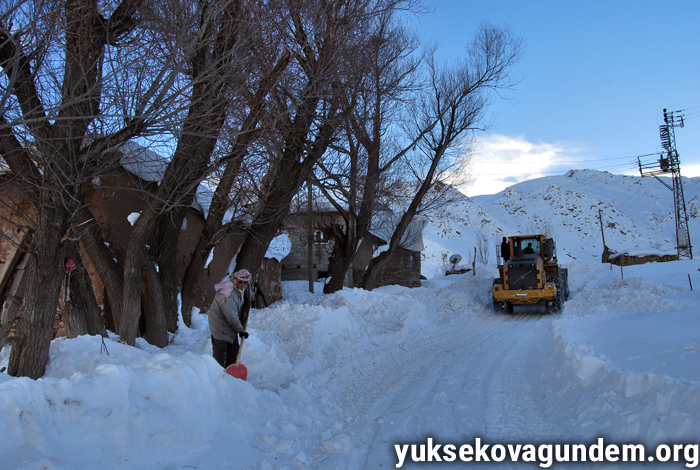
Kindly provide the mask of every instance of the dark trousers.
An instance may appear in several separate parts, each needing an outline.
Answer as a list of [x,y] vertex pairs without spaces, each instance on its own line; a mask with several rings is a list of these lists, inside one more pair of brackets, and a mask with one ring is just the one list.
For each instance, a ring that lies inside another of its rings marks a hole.
[[225,340],[220,340],[211,336],[213,352],[213,357],[222,367],[226,368],[230,365],[235,363],[238,354],[239,346],[237,335],[232,343]]

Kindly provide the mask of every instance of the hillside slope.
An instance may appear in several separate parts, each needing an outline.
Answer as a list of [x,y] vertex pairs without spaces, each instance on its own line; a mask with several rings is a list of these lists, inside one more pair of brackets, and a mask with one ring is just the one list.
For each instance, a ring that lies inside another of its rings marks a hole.
[[[601,215],[607,246],[618,252],[643,253],[675,253],[675,227],[673,193],[656,179],[613,174],[592,170],[571,170],[566,175],[545,177],[516,184],[497,194],[469,198],[455,193],[455,202],[428,215],[431,221],[424,233],[426,249],[423,253],[422,274],[429,278],[444,273],[444,267],[451,254],[458,253],[463,257],[462,265],[470,264],[477,246],[477,265],[486,261],[494,265],[496,259],[496,248],[503,236],[543,232],[553,236],[557,244],[559,260],[565,264],[571,260],[593,261],[600,260],[603,248],[600,224]],[[683,183],[689,223],[691,241],[700,239],[700,178],[684,178]]]

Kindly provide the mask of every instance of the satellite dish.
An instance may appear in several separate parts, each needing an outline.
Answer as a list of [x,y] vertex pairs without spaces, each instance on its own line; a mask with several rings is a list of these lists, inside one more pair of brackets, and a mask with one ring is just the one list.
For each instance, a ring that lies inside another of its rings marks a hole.
[[461,255],[457,254],[453,254],[449,259],[449,262],[455,265],[461,261],[462,259]]

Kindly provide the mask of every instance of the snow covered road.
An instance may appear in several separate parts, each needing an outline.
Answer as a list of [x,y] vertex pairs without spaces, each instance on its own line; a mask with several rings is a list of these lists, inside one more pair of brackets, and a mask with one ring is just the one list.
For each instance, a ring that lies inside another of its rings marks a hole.
[[[252,314],[242,359],[249,371],[247,383],[226,375],[212,358],[206,315],[194,315],[192,329],[183,326],[165,350],[139,340],[137,349],[106,339],[109,353],[103,353],[100,337],[55,340],[46,376],[38,380],[0,376],[0,468],[28,469],[212,470],[222,468],[266,470],[317,469],[362,470],[396,468],[395,444],[425,444],[429,437],[439,444],[473,444],[478,437],[485,444],[590,444],[602,436],[608,443],[643,443],[650,453],[660,443],[697,443],[700,418],[700,359],[698,293],[687,288],[688,273],[697,273],[700,261],[643,266],[625,271],[625,278],[603,265],[569,265],[572,293],[561,314],[545,315],[543,309],[520,308],[512,316],[492,311],[490,293],[493,267],[479,267],[478,273],[430,279],[420,288],[384,287],[371,292],[350,288],[331,295],[308,294],[305,283],[285,285],[285,299]],[[604,464],[554,462],[553,468],[650,468],[649,463]],[[488,463],[493,468],[541,468],[538,461]],[[464,467],[459,460],[429,464],[431,468]],[[423,465],[408,459],[401,468],[417,468]],[[7,365],[7,347],[0,357],[0,367]],[[687,458],[698,463],[697,445]],[[665,468],[695,468],[678,463]]]
[[[343,383],[343,389],[329,391],[337,400],[340,416],[347,424],[334,432],[331,441],[344,443],[341,453],[335,446],[324,445],[312,454],[319,468],[365,469],[376,468],[394,468],[397,462],[394,444],[422,444],[430,437],[437,443],[459,445],[473,442],[477,437],[488,443],[590,443],[602,435],[610,442],[632,442],[640,433],[639,426],[648,426],[645,443],[659,442],[659,437],[670,431],[665,425],[652,425],[665,412],[654,403],[655,397],[677,392],[675,384],[646,393],[642,387],[636,400],[650,407],[647,411],[630,411],[625,390],[587,379],[586,374],[595,374],[608,367],[596,357],[585,355],[580,364],[571,364],[564,350],[568,345],[558,333],[562,318],[590,318],[589,312],[601,313],[601,304],[613,310],[622,300],[631,312],[653,308],[662,303],[670,310],[688,302],[682,299],[670,302],[665,294],[683,290],[651,281],[627,280],[630,292],[618,281],[605,283],[617,274],[595,267],[577,267],[581,274],[572,287],[572,300],[561,315],[547,315],[538,307],[517,307],[514,316],[492,312],[488,295],[491,277],[481,271],[478,276],[465,275],[427,283],[424,289],[401,292],[402,300],[421,312],[420,321],[430,323],[416,331],[414,322],[404,321],[409,334],[392,334],[390,345],[377,338],[370,343],[386,346],[357,354],[365,359]],[[504,461],[495,468],[533,468],[537,463]],[[648,380],[634,374],[612,373],[630,384]],[[377,300],[396,294],[390,288],[373,293]],[[680,425],[687,430],[692,417],[683,410]],[[616,344],[615,332],[609,331],[606,344]],[[696,394],[697,387],[681,387],[683,393]],[[456,465],[444,462],[431,465],[440,469]],[[423,464],[407,462],[401,468],[417,468]],[[558,468],[581,465],[557,463]],[[636,468],[637,464],[626,463],[626,468]],[[628,333],[624,326],[617,335]],[[675,318],[667,311],[665,319]],[[599,291],[598,283],[608,286]]]
[[[547,378],[539,373],[532,377],[532,370],[540,371],[553,353],[551,329],[555,317],[542,315],[539,310],[526,309],[524,313],[508,316],[480,310],[467,312],[459,326],[451,323],[438,330],[432,330],[429,336],[415,338],[405,351],[388,361],[381,361],[363,376],[373,376],[358,382],[344,407],[355,419],[349,430],[358,439],[350,461],[347,456],[329,456],[319,468],[342,468],[351,469],[394,468],[397,460],[394,444],[424,442],[429,436],[437,442],[458,444],[471,442],[477,437],[493,442],[531,442],[558,441],[566,432],[558,416],[571,410],[554,410]],[[378,389],[383,394],[366,403],[368,397],[376,395]],[[407,464],[402,468],[414,468]],[[353,403],[351,397],[359,400]]]

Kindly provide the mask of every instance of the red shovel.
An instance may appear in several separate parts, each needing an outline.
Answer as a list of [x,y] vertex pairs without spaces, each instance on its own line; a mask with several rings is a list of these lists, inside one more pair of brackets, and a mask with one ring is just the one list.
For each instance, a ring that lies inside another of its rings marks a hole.
[[236,362],[232,364],[226,368],[226,373],[236,378],[246,381],[247,377],[247,370],[246,365],[240,364],[240,360],[241,354],[244,338],[240,338],[240,343],[239,350],[237,355]]

